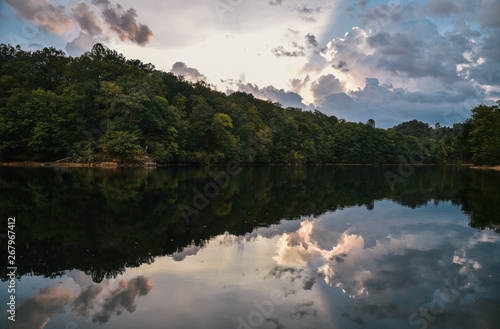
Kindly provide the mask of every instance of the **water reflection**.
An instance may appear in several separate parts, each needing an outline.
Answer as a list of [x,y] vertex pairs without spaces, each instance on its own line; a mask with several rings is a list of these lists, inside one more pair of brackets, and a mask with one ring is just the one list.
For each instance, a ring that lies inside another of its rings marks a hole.
[[70,306],[72,311],[79,317],[85,317],[90,316],[89,321],[100,323],[105,323],[109,321],[112,315],[119,315],[125,311],[132,313],[137,309],[136,301],[139,296],[146,296],[153,287],[149,279],[139,276],[129,280],[125,279],[121,279],[113,285],[106,281],[100,284],[93,283],[80,287],[80,291],[74,286],[70,286],[60,281],[57,285],[41,288],[39,292],[33,296],[26,299],[19,305],[16,311],[17,315],[15,323],[15,328],[43,328],[56,313],[64,313],[65,306]]
[[398,170],[390,167],[303,167],[299,168],[245,168],[187,224],[178,209],[179,204],[192,202],[194,189],[202,190],[210,179],[208,168],[100,170],[74,169],[57,176],[51,169],[0,168],[1,186],[0,206],[17,216],[16,248],[21,292],[17,325],[21,328],[63,328],[70,322],[80,328],[120,328],[134,324],[138,327],[207,328],[335,328],[367,327],[372,328],[418,328],[424,325],[439,328],[479,328],[498,323],[500,280],[500,243],[498,233],[500,206],[500,175],[457,167],[420,167],[407,179],[391,190],[384,177],[387,170]]

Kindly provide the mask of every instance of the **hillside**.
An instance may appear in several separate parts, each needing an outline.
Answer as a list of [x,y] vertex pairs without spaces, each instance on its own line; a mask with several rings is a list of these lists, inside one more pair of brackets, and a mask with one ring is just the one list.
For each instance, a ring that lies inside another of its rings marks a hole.
[[128,163],[141,163],[151,161],[160,164],[210,164],[223,163],[231,160],[248,164],[277,163],[281,164],[352,163],[366,164],[411,163],[458,163],[472,161],[482,164],[500,164],[500,109],[496,106],[480,105],[473,110],[473,117],[464,124],[458,123],[451,127],[432,127],[416,120],[403,123],[390,129],[379,129],[373,120],[363,123],[348,122],[318,111],[310,112],[295,108],[284,108],[279,104],[257,99],[253,95],[239,92],[228,95],[213,89],[203,81],[192,83],[172,74],[155,69],[153,65],[127,59],[122,55],[99,44],[95,45],[92,50],[78,57],[69,57],[63,52],[50,47],[33,53],[2,43],[0,50],[0,161],[53,161],[65,158],[74,163],[84,163],[113,160]]

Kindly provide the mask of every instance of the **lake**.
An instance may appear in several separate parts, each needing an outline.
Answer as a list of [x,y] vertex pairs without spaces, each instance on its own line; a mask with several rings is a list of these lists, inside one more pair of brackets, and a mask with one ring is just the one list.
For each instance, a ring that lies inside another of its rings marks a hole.
[[[500,321],[500,172],[480,171],[458,166],[377,166],[229,167],[193,168],[22,168],[0,167],[2,227],[2,254],[8,256],[8,217],[15,217],[15,262],[10,264],[4,255],[1,261],[2,328],[243,328],[497,328]],[[15,310],[15,323],[6,318],[9,308]],[[11,280],[9,267],[15,267],[15,279]],[[14,309],[7,304],[13,297],[15,301]],[[11,284],[16,292],[8,292]]]

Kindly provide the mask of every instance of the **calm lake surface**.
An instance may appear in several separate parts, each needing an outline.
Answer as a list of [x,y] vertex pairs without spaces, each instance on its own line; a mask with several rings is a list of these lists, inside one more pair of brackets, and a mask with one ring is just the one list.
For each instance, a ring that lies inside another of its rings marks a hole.
[[[3,220],[0,294],[2,306],[1,328],[209,328],[500,328],[500,172],[475,171],[465,167],[329,166],[325,167],[279,167],[213,168],[103,169],[0,168],[0,209]],[[17,268],[15,284],[15,323],[7,320],[9,278],[6,234],[8,217],[15,217],[15,264]]]

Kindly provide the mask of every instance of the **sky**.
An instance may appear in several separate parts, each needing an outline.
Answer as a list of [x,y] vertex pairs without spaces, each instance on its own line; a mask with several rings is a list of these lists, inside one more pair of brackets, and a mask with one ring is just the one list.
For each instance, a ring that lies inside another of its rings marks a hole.
[[106,0],[0,0],[0,43],[19,45],[26,50],[35,50],[51,46],[77,57],[99,42],[129,58],[153,64],[157,69],[183,76],[190,81],[204,80],[216,89],[227,93],[241,91],[288,106],[320,111],[349,121],[364,122],[373,118],[377,126],[386,128],[413,119],[442,126],[465,121],[470,115],[470,110],[481,103],[493,105],[500,95],[500,0],[362,0],[358,1],[334,0],[184,0],[157,1]]

